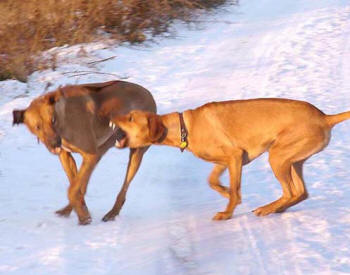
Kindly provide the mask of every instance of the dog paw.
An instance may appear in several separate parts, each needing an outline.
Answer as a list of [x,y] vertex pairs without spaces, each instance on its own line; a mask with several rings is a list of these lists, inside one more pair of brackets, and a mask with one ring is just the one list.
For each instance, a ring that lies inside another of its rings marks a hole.
[[232,213],[224,212],[218,212],[213,218],[213,220],[226,220],[231,218],[232,217]]
[[89,216],[83,218],[79,218],[79,225],[87,225],[91,223],[92,221],[91,217]]
[[111,221],[115,220],[116,215],[114,213],[108,212],[102,219],[102,221],[107,222],[107,221]]
[[270,209],[266,207],[260,207],[252,211],[256,216],[265,216],[270,214],[274,212],[275,211],[273,211]]
[[67,205],[67,206],[61,209],[56,211],[55,213],[59,216],[64,217],[69,217],[72,211],[72,207],[69,205]]

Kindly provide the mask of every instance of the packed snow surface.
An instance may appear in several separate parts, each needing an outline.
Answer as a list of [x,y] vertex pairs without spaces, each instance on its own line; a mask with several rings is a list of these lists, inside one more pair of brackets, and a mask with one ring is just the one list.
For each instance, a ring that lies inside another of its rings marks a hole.
[[[209,188],[206,179],[213,165],[196,158],[190,152],[180,153],[179,149],[154,145],[145,156],[139,172],[130,186],[126,202],[119,217],[114,222],[102,223],[101,218],[112,206],[123,181],[128,157],[128,150],[111,149],[101,161],[91,179],[86,199],[93,218],[92,225],[78,227],[75,213],[68,219],[56,217],[54,211],[67,204],[66,193],[68,183],[57,157],[49,153],[24,126],[12,127],[12,109],[27,106],[33,98],[60,85],[104,81],[120,78],[143,85],[153,93],[161,113],[186,110],[213,101],[262,97],[284,97],[309,101],[326,113],[335,113],[350,110],[350,4],[348,0],[241,0],[237,6],[230,3],[223,9],[200,18],[201,23],[189,27],[177,22],[174,27],[178,36],[171,38],[159,38],[145,46],[128,46],[116,47],[104,42],[52,49],[45,54],[57,54],[58,69],[33,73],[26,84],[15,81],[0,82],[0,273],[5,274],[279,274],[350,274],[350,122],[344,122],[334,128],[331,142],[327,148],[307,161],[304,174],[310,198],[285,212],[257,218],[251,211],[278,198],[282,189],[269,168],[266,154],[244,168],[242,183],[242,204],[237,207],[233,219],[216,223],[210,219],[216,212],[224,210],[227,200]],[[228,184],[227,173],[222,180]]]

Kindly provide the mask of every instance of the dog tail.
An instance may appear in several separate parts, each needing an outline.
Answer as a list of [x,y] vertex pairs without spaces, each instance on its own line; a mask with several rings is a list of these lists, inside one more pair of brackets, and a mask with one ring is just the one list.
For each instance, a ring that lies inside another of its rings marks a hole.
[[333,115],[326,115],[326,120],[329,126],[332,127],[337,124],[345,120],[350,119],[350,111],[346,112],[345,112]]

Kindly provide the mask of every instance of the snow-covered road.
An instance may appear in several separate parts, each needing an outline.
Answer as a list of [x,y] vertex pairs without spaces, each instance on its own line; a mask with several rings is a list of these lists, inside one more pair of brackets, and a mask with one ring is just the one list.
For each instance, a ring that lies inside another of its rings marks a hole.
[[[90,181],[87,200],[93,219],[90,226],[78,226],[75,214],[68,219],[55,217],[54,211],[66,204],[67,181],[57,158],[49,153],[24,127],[12,127],[12,109],[27,106],[32,99],[43,92],[48,82],[52,83],[51,90],[59,85],[110,80],[113,76],[92,74],[70,77],[69,71],[99,71],[128,77],[128,81],[139,83],[152,91],[162,113],[195,107],[210,101],[260,97],[285,97],[309,101],[327,113],[334,113],[350,110],[350,4],[348,0],[242,0],[237,6],[229,5],[223,10],[202,18],[205,22],[190,31],[179,23],[175,25],[178,35],[176,39],[157,38],[157,43],[144,47],[108,47],[102,43],[84,45],[84,55],[80,46],[52,50],[58,53],[59,65],[56,71],[37,72],[31,76],[27,85],[12,81],[0,82],[0,273],[7,274],[278,274],[350,274],[350,122],[345,122],[334,129],[331,142],[325,150],[312,158],[305,164],[305,178],[310,195],[309,199],[283,213],[257,218],[250,211],[277,198],[282,192],[270,169],[265,155],[244,168],[242,183],[242,204],[237,208],[233,219],[223,222],[214,222],[210,220],[216,212],[224,209],[227,201],[208,187],[206,180],[212,165],[173,148],[153,146],[145,156],[142,167],[131,185],[126,202],[120,216],[114,222],[104,223],[99,221],[112,205],[123,180],[128,157],[128,150],[110,150],[102,160]],[[105,62],[91,63],[112,56],[117,56]],[[223,180],[227,184],[228,178],[225,174]]]

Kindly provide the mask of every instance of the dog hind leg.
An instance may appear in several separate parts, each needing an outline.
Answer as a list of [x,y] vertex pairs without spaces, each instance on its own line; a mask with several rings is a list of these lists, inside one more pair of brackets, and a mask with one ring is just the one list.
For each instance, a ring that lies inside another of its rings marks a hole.
[[275,175],[282,187],[283,193],[281,198],[267,205],[260,207],[253,211],[258,216],[262,216],[277,212],[283,212],[288,208],[307,198],[307,193],[302,175],[302,168],[304,161],[312,155],[320,151],[328,144],[329,138],[323,131],[314,131],[312,135],[300,137],[296,136],[292,138],[288,136],[280,138],[278,143],[272,146],[269,151],[269,159],[271,167]]
[[292,199],[283,207],[277,210],[276,212],[282,212],[286,210],[288,208],[308,198],[308,194],[303,178],[303,165],[305,161],[306,160],[303,160],[292,164],[291,171],[293,186],[295,187],[292,191],[293,195]]
[[283,159],[286,155],[281,151],[280,151],[279,147],[271,147],[269,154],[269,159],[270,165],[273,171],[275,176],[280,183],[282,187],[282,192],[283,192],[281,197],[275,201],[264,206],[258,208],[253,211],[257,216],[264,216],[275,212],[286,204],[291,199],[293,195],[292,190],[292,179],[291,170],[292,164],[289,158]]

